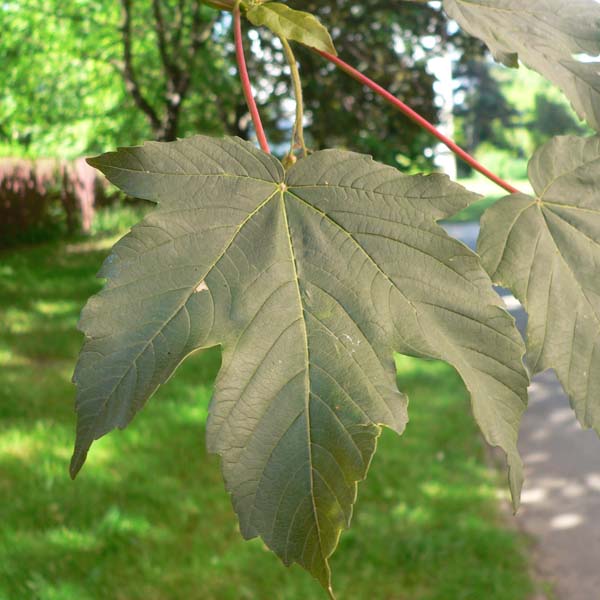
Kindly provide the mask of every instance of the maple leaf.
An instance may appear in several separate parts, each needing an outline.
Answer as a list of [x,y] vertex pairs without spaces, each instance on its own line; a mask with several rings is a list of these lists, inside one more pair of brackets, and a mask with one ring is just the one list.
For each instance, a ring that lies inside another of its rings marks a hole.
[[342,530],[349,525],[359,481],[365,478],[382,425],[401,433],[407,422],[407,399],[397,388],[393,352],[444,360],[455,366],[471,392],[473,412],[488,442],[503,448],[508,457],[511,485],[516,503],[521,485],[521,466],[516,446],[517,430],[526,402],[527,375],[522,362],[524,346],[511,317],[504,311],[477,256],[434,222],[453,214],[479,198],[442,175],[408,176],[356,153],[333,150],[317,152],[285,172],[279,160],[240,140],[196,137],[171,143],[151,143],[104,155],[90,161],[127,194],[159,202],[159,206],[116,245],[99,275],[107,279],[106,288],[86,304],[80,326],[87,336],[76,371],[78,427],[72,474],[80,470],[92,441],[116,427],[125,427],[147,399],[189,353],[201,348],[222,345],[223,359],[210,408],[207,429],[208,449],[221,455],[224,478],[245,537],[261,536],[286,565],[297,561],[330,590],[329,560]]
[[254,5],[246,13],[247,18],[254,26],[264,26],[268,28],[276,35],[283,38],[296,41],[310,47],[336,55],[336,50],[327,28],[312,14],[302,11],[295,10],[284,4],[277,2],[267,2],[269,3]]
[[600,53],[600,5],[594,0],[444,0],[444,8],[450,17],[456,20],[464,30],[485,42],[499,62],[511,67],[517,67],[519,59],[527,66],[535,70],[562,89],[571,102],[575,111],[595,129],[600,131],[600,63],[596,60],[581,60],[579,56],[597,57]]
[[499,201],[484,214],[478,247],[483,263],[495,282],[511,289],[524,306],[529,316],[527,334],[528,362],[534,374],[553,367],[570,399],[581,425],[600,430],[600,276],[600,137],[582,138],[567,136],[553,139],[536,152],[529,165],[529,177],[536,195],[515,194]]

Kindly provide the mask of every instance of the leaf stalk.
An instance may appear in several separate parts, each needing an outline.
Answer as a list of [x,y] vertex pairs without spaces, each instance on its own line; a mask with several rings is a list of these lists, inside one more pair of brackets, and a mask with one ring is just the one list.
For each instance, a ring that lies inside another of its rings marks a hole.
[[520,191],[499,177],[489,170],[449,138],[442,133],[432,124],[387,90],[347,63],[337,56],[317,49],[310,48],[360,83],[368,87],[399,110],[415,123],[430,133],[439,140],[458,156],[473,168],[510,193],[520,193]]
[[284,37],[280,37],[285,55],[290,68],[296,103],[296,114],[295,121],[292,133],[292,139],[291,143],[290,156],[293,156],[295,148],[299,148],[302,152],[305,158],[308,153],[304,138],[304,112],[303,95],[300,74],[295,56],[289,43]]
[[270,154],[270,148],[265,133],[255,99],[253,94],[244,53],[241,22],[240,0],[235,4],[233,11],[234,31],[237,65],[244,94],[251,116],[260,146],[263,151]]

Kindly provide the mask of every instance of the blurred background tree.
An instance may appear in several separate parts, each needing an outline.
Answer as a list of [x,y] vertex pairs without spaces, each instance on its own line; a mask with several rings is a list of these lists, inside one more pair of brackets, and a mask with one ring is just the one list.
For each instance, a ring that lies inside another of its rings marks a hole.
[[0,81],[3,96],[0,111],[0,136],[12,153],[21,152],[30,156],[53,155],[72,157],[104,150],[116,144],[140,143],[145,138],[172,139],[191,130],[217,134],[225,132],[226,117],[233,105],[237,85],[221,38],[228,33],[217,27],[218,13],[194,0],[119,1],[63,0],[19,0],[6,2],[0,10],[2,37],[0,56],[3,66]]
[[456,103],[455,116],[460,118],[464,148],[473,153],[482,142],[489,142],[502,149],[511,148],[506,136],[506,129],[511,126],[512,118],[518,114],[517,109],[510,105],[499,81],[494,77],[488,61],[483,57],[460,61],[455,70],[455,76],[459,82],[458,92],[463,94],[462,98]]
[[[496,63],[486,54],[478,56],[464,56],[455,64],[456,93],[454,114],[457,141],[489,168],[507,178],[515,180],[526,180],[527,157],[553,136],[570,134],[581,135],[594,133],[579,121],[568,101],[559,90],[536,73],[525,68],[507,69]],[[466,165],[459,162],[459,174],[464,177],[472,175],[472,170]]]
[[[169,140],[197,133],[253,138],[252,126],[237,77],[230,16],[206,6],[199,0],[5,0],[0,6],[0,157],[35,159],[42,157],[72,160],[120,146],[138,144],[147,139]],[[333,1],[292,0],[290,6],[315,13],[330,30],[339,53],[431,121],[438,122],[444,98],[437,94],[433,58],[448,55],[455,63],[455,138],[492,170],[513,181],[525,178],[525,157],[553,134],[584,132],[561,93],[530,71],[515,72],[493,64],[482,45],[448,22],[438,1],[429,3],[392,0]],[[310,51],[297,47],[306,103],[306,135],[310,148],[341,147],[373,155],[375,159],[409,172],[431,170],[437,142],[377,96]],[[63,218],[60,206],[75,206],[84,200],[70,198],[70,191],[93,185],[82,161],[77,169],[60,164],[52,178],[35,172],[35,165],[20,165],[18,172],[0,160],[0,181],[6,193],[0,193],[0,220],[7,224],[35,222],[42,202],[57,219],[45,219],[38,231],[47,229],[46,223],[58,223],[57,231],[73,230],[73,216]],[[260,108],[274,152],[282,156],[287,150],[294,110],[289,73],[278,38],[246,25],[247,56]],[[460,176],[471,176],[469,169],[461,165]]]
[[[75,326],[82,304],[102,286],[95,275],[110,246],[143,216],[148,207],[114,193],[80,157],[142,142],[200,133],[254,137],[236,72],[230,15],[202,6],[198,0],[1,0],[0,9],[0,324],[0,480],[0,522],[0,598],[55,600],[171,599],[190,598],[229,600],[273,598],[317,598],[317,584],[296,569],[286,572],[258,541],[243,543],[219,470],[218,460],[203,453],[204,422],[221,354],[215,349],[194,355],[145,411],[143,423],[107,440],[94,453],[95,464],[75,486],[67,478],[67,468],[73,436],[71,372],[82,339]],[[337,585],[343,598],[474,598],[521,600],[532,597],[526,545],[514,529],[508,532],[497,505],[498,487],[469,411],[466,393],[455,371],[435,362],[407,361],[396,362],[404,390],[413,398],[410,435],[400,442],[388,431],[380,437],[377,467],[362,488],[354,528],[341,538],[345,549],[336,556]],[[489,167],[524,190],[525,156],[552,134],[583,131],[560,93],[528,70],[513,71],[494,65],[480,43],[463,35],[442,15],[439,2],[396,0],[289,0],[291,7],[314,11],[329,28],[341,55],[435,122],[441,113],[432,58],[445,54],[455,62],[455,137]],[[372,94],[314,54],[297,47],[306,100],[307,139],[311,147],[340,146],[362,152],[407,171],[430,170],[436,142]],[[288,72],[278,40],[245,25],[247,54],[269,140],[280,155],[286,151],[294,108]],[[500,190],[472,177],[460,182],[493,200]],[[456,219],[477,220],[485,204],[476,203]]]
[[[167,140],[197,132],[249,136],[251,124],[238,86],[230,30],[231,16],[214,11],[195,0],[7,0],[0,11],[2,33],[0,87],[3,96],[0,111],[0,137],[3,154],[72,157],[104,150],[114,146],[138,143],[147,138]],[[352,2],[345,0],[329,3],[298,0],[291,5],[316,13],[330,28],[339,52],[401,97],[410,98],[412,106],[433,122],[437,118],[432,76],[427,69],[428,60],[443,50],[443,43],[471,49],[479,47],[460,33],[446,34],[446,19],[438,9],[401,0]],[[373,154],[379,160],[405,168],[426,166],[423,149],[432,143],[430,138],[368,90],[358,88],[354,82],[310,52],[298,50],[306,93],[308,137],[314,149],[336,145]],[[283,144],[288,136],[291,105],[288,72],[279,42],[266,32],[249,29],[251,72],[271,139]]]
[[[479,44],[457,31],[451,36],[447,31],[447,20],[439,8],[398,0],[378,0],[323,2],[299,0],[290,4],[295,8],[316,14],[329,28],[339,54],[397,96],[408,99],[412,107],[432,122],[439,120],[433,87],[435,79],[428,69],[429,60],[445,51],[445,46],[456,47],[469,54],[484,52]],[[297,53],[301,69],[307,113],[307,138],[314,149],[339,146],[373,155],[376,159],[399,168],[416,170],[431,167],[431,161],[423,152],[433,144],[432,138],[367,88],[360,88],[356,82],[314,53],[299,47]],[[287,69],[280,70],[275,66],[283,62],[279,41],[262,32],[254,62],[266,59],[270,73],[277,83],[270,86],[278,100],[275,114],[270,115],[270,130],[290,111],[287,102],[289,94]]]

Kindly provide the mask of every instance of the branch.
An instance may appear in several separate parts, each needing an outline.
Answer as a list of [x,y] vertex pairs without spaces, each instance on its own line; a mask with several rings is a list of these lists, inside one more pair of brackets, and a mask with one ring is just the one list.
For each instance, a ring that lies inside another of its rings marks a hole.
[[242,34],[240,8],[238,0],[233,12],[234,22],[234,32],[238,69],[245,97],[254,125],[259,143],[263,151],[270,154],[270,149],[265,134],[258,109],[252,91],[251,84],[248,73],[244,54]]
[[[195,0],[190,33],[190,42],[187,51],[187,59],[183,61],[185,65],[183,69],[177,69],[177,82],[174,88],[182,98],[187,93],[191,80],[191,72],[194,66],[194,59],[201,46],[209,39],[217,19],[216,15],[203,25],[201,15],[201,3],[197,0]],[[180,44],[181,31],[180,30],[175,33],[178,40],[176,45]],[[180,6],[183,11],[184,2]],[[181,27],[183,29],[183,21]]]
[[186,0],[178,0],[175,9],[175,15],[173,19],[172,30],[173,30],[172,39],[172,44],[176,49],[180,49],[181,45],[181,36],[185,21],[185,14]]
[[185,25],[184,12],[186,5],[185,0],[179,0],[176,11],[177,13],[173,27],[165,21],[159,0],[152,0],[158,47],[166,80],[166,110],[162,123],[160,136],[166,140],[175,139],[177,132],[177,126],[182,105],[190,87],[195,57],[200,48],[210,37],[216,17],[204,24],[202,17],[201,4],[199,0],[194,0],[189,7],[191,14],[189,46],[183,52],[181,44],[181,39]]
[[311,48],[327,60],[334,64],[357,81],[373,90],[376,93],[398,109],[414,122],[429,132],[449,148],[453,152],[473,168],[498,185],[511,193],[520,193],[519,190],[509,184],[487,169],[473,157],[461,148],[452,140],[443,134],[432,124],[388,91],[348,64],[338,57],[326,52]]
[[169,57],[167,48],[166,31],[165,25],[160,5],[160,0],[152,0],[152,8],[155,21],[155,29],[157,37],[159,53],[163,64],[167,72],[171,71],[173,66]]
[[161,122],[156,112],[143,95],[136,77],[133,66],[131,25],[131,4],[132,0],[121,0],[123,20],[121,27],[122,38],[123,42],[123,76],[125,80],[126,88],[131,95],[137,107],[146,115],[155,131],[160,129]]
[[218,20],[218,15],[213,16],[211,19],[202,26],[202,22],[201,7],[202,3],[198,0],[196,0],[194,10],[190,38],[191,36],[191,42],[189,48],[189,58],[192,59],[203,43],[204,43],[209,39],[216,21]]
[[164,20],[160,4],[161,0],[152,0],[152,7],[155,23],[155,30],[157,37],[159,54],[163,65],[163,70],[166,78],[167,90],[166,102],[167,104],[167,111],[164,122],[165,130],[168,126],[170,121],[177,118],[178,111],[189,84],[189,74],[187,70],[182,70],[176,60],[172,60],[169,55],[167,34]]

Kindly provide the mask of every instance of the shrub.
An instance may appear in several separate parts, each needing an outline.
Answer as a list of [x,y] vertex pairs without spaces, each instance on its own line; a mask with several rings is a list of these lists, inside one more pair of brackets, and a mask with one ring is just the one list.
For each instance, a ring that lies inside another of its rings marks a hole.
[[114,193],[108,193],[105,181],[97,176],[94,170],[88,166],[84,159],[78,159],[70,163],[47,159],[35,161],[5,159],[0,162],[0,247],[5,247],[20,243],[31,243],[81,231],[87,233],[91,231],[96,206],[108,205],[118,196]]

